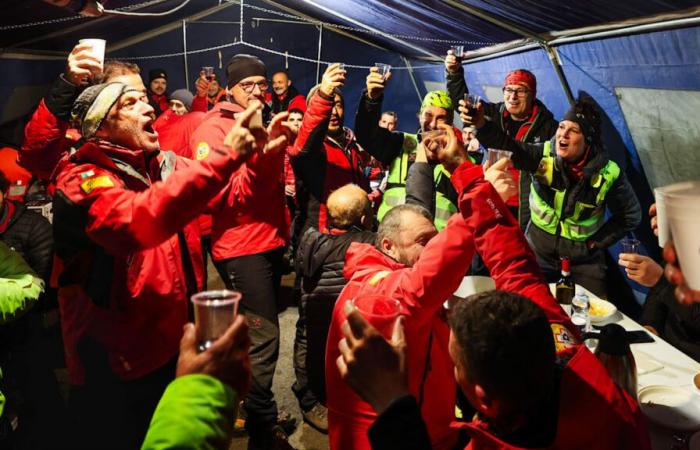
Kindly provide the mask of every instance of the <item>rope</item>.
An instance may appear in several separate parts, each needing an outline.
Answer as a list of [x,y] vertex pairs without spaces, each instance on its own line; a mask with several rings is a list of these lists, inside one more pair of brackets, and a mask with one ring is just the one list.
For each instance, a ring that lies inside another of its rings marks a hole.
[[138,7],[143,7],[150,6],[153,4],[161,3],[165,0],[154,0],[140,5],[135,5],[113,10],[104,10],[104,14],[116,16],[150,17],[156,17],[165,16],[173,13],[179,10],[188,4],[192,0],[184,0],[181,4],[174,8],[170,10],[156,13],[145,13],[133,12],[129,11]]

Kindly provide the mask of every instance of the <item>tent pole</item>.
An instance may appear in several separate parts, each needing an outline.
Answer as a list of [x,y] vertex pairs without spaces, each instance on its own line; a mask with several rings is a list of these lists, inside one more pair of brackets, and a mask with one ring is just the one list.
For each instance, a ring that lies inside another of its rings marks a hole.
[[402,55],[401,56],[402,60],[403,60],[406,67],[411,80],[417,95],[419,103],[422,102],[422,96],[414,75],[414,72],[412,66],[408,60],[407,58]]
[[187,43],[186,24],[187,22],[185,18],[182,22],[183,47],[184,71],[185,75],[186,89],[188,90],[190,89],[189,82],[188,61],[187,56]]
[[547,54],[559,81],[564,92],[570,105],[573,105],[575,102],[570,86],[563,71],[559,57],[556,49],[546,44],[542,44],[542,47]]
[[321,23],[319,26],[318,53],[317,51],[317,66],[316,83],[319,84],[320,82],[320,64],[322,48],[322,42],[323,26]]

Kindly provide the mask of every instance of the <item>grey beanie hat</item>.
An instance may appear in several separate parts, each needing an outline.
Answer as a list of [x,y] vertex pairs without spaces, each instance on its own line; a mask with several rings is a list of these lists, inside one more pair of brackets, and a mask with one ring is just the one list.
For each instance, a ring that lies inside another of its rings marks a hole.
[[179,89],[172,92],[169,96],[169,100],[179,100],[184,104],[188,111],[191,111],[191,108],[194,97],[192,93],[186,89]]

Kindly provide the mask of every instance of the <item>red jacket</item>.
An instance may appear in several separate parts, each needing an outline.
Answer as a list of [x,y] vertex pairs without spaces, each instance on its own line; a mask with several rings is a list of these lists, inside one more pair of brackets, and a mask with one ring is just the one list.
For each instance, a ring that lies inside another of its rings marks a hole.
[[54,236],[57,255],[62,260],[63,270],[59,278],[59,301],[67,365],[73,383],[79,384],[85,381],[85,367],[78,351],[91,341],[106,353],[111,370],[122,380],[138,379],[160,367],[177,354],[183,325],[188,321],[188,294],[202,288],[203,268],[198,228],[193,221],[241,163],[233,159],[228,152],[213,152],[207,161],[199,163],[176,157],[173,153],[163,152],[147,155],[141,151],[133,151],[101,141],[89,141],[75,153],[60,162],[55,180],[58,191],[54,203]]
[[[230,180],[229,184],[212,207],[212,251],[214,260],[219,261],[240,256],[256,254],[284,246],[288,237],[288,223],[285,205],[283,174],[284,158],[285,152],[281,151],[273,154],[256,153],[245,162]],[[225,138],[235,123],[235,114],[243,110],[240,106],[227,102],[220,102],[206,114],[202,123],[194,132],[190,144],[195,159],[200,160],[208,158],[212,153],[211,149],[221,147]]]
[[369,191],[369,185],[364,172],[360,147],[350,129],[345,129],[345,144],[343,148],[334,140],[327,136],[327,129],[333,106],[333,99],[325,96],[319,91],[310,101],[292,152],[294,156],[292,161],[296,176],[300,178],[309,194],[310,198],[307,206],[307,224],[322,231],[326,229],[327,220],[326,201],[329,194],[336,189],[350,183],[355,183]]
[[17,163],[18,152],[15,148],[9,147],[0,147],[0,169],[10,183],[9,191],[5,193],[7,199],[23,202],[33,175]]
[[536,260],[516,222],[490,184],[484,181],[481,167],[466,162],[450,177],[458,193],[463,193],[459,201],[461,214],[453,216],[445,229],[429,242],[413,267],[404,267],[368,244],[352,244],[347,253],[344,274],[349,281],[335,305],[326,350],[326,376],[329,417],[329,437],[332,450],[345,449],[371,449],[366,433],[377,416],[370,405],[363,401],[342,381],[335,365],[339,353],[337,345],[342,336],[340,326],[345,319],[342,309],[345,301],[359,295],[373,293],[386,295],[401,301],[405,322],[408,356],[407,366],[410,392],[418,399],[434,449],[452,449],[456,443],[457,432],[449,426],[454,419],[456,387],[453,365],[448,352],[449,329],[441,314],[442,304],[456,290],[468,268],[476,246],[495,280],[497,288],[517,292],[531,299],[544,309],[551,321],[573,330],[568,317],[556,302],[542,278]]
[[[637,402],[615,385],[608,373],[595,356],[582,345],[577,345],[578,349],[563,371],[560,386],[558,422],[556,435],[553,444],[545,448],[551,450],[650,450],[651,446],[645,422]],[[455,428],[463,428],[472,439],[464,450],[522,450],[521,448],[504,442],[490,433],[487,423],[476,419],[470,423],[454,423]]]
[[192,158],[192,153],[190,147],[190,141],[194,132],[201,123],[206,113],[200,111],[196,111],[180,115],[175,114],[172,110],[167,110],[157,118],[153,125],[154,130],[158,132],[158,138],[161,149],[174,151],[177,155],[190,159]]

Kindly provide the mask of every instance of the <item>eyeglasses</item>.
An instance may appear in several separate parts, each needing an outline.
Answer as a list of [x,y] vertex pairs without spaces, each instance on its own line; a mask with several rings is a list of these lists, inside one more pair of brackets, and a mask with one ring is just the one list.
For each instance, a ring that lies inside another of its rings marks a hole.
[[521,89],[503,88],[503,92],[505,96],[510,96],[514,94],[518,97],[522,97],[526,95],[526,94],[530,92],[528,89]]
[[253,92],[257,84],[261,92],[266,91],[268,87],[268,83],[267,79],[262,81],[256,82],[251,81],[238,83],[238,85],[244,92],[249,94]]

